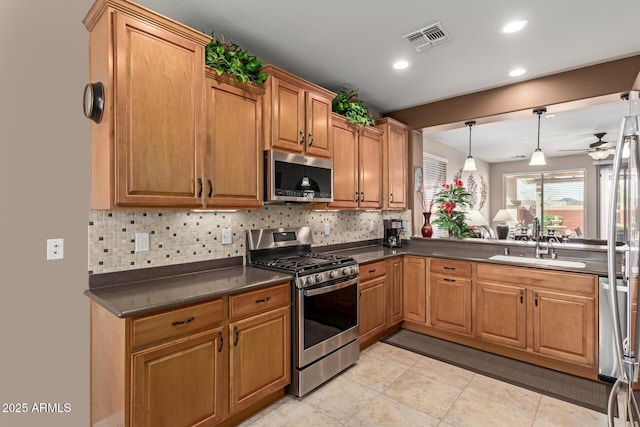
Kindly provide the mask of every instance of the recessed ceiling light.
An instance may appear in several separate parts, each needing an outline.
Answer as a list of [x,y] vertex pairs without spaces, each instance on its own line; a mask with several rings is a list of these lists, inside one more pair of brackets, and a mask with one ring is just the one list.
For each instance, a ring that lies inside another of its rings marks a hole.
[[407,68],[409,64],[407,61],[406,61],[401,60],[394,63],[393,66],[394,69],[399,70]]
[[556,116],[555,114],[547,114],[546,113],[545,118],[552,118]]
[[501,32],[506,34],[518,32],[520,31],[526,26],[527,22],[526,20],[521,20],[519,21],[513,21],[508,23],[501,28]]
[[509,76],[514,77],[520,76],[526,73],[526,70],[523,68],[517,68],[515,69],[514,69],[509,72]]

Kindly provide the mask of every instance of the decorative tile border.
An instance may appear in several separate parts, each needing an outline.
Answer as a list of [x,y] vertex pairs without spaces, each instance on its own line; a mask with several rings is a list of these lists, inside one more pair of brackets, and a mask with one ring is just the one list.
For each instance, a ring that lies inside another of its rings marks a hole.
[[[162,210],[129,210],[91,211],[89,221],[89,262],[88,267],[90,274],[94,274],[178,264],[239,256],[245,256],[245,238],[247,229],[310,226],[315,246],[320,246],[383,238],[382,219],[397,218],[411,222],[411,211],[320,211],[306,210],[303,205],[270,205],[254,211],[219,212],[168,211]],[[138,253],[134,252],[135,233],[149,232],[150,251]],[[233,235],[232,244],[222,245],[222,230],[225,226],[231,228]],[[330,231],[329,237],[324,235],[324,223],[329,223]],[[375,223],[375,231],[370,233],[369,228],[371,222]],[[405,232],[402,237],[408,238],[411,232]]]

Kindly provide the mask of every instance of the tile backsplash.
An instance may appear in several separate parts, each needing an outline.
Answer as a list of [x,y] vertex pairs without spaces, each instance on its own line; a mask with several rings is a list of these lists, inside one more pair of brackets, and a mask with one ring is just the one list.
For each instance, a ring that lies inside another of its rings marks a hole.
[[[208,212],[157,210],[95,210],[90,212],[89,227],[89,262],[88,267],[90,274],[103,273],[208,260],[245,255],[246,229],[311,226],[315,246],[346,243],[383,237],[383,219],[394,218],[411,221],[411,211],[319,211],[307,210],[301,205],[269,205],[260,210],[229,212]],[[135,233],[149,233],[149,252],[135,252]],[[222,231],[226,226],[232,230],[232,244],[222,245]],[[324,233],[324,223],[329,223],[330,233],[326,237]],[[402,237],[408,238],[411,232],[404,232]],[[371,221],[375,226],[375,231],[370,231]]]

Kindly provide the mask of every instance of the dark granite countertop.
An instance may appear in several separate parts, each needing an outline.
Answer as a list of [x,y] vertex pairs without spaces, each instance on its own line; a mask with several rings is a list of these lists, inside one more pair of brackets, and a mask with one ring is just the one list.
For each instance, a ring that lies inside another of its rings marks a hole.
[[[168,270],[161,268],[136,270],[132,272],[103,274],[90,278],[90,286],[85,294],[117,316],[122,318],[142,315],[203,301],[291,280],[292,275],[236,264],[242,260],[233,260],[231,265],[215,261],[199,265],[186,264],[172,267]],[[472,261],[533,268],[601,275],[607,275],[606,247],[582,245],[557,245],[558,259],[585,262],[585,268],[575,268],[493,260],[487,259],[493,255],[501,255],[507,247],[511,256],[531,257],[534,249],[532,242],[492,241],[473,239],[458,240],[413,238],[405,241],[401,247],[389,248],[372,241],[363,242],[362,247],[349,243],[347,250],[334,247],[327,248],[329,252],[353,257],[360,265],[402,255],[409,255]],[[320,246],[313,250],[323,250]],[[193,268],[199,271],[189,271]]]
[[156,278],[111,286],[105,286],[86,290],[85,294],[118,317],[131,317],[150,313],[208,300],[215,298],[292,280],[292,275],[243,266],[234,266],[206,271],[202,271],[161,278]]

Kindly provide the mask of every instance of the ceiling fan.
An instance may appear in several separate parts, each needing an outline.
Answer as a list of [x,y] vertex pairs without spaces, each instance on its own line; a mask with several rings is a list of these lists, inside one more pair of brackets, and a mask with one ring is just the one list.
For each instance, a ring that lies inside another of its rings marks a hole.
[[606,134],[606,132],[602,132],[600,133],[595,133],[594,135],[598,140],[590,144],[588,148],[584,149],[571,149],[557,150],[560,151],[578,151],[587,152],[587,154],[595,160],[602,160],[606,158],[610,155],[615,153],[614,143],[601,140]]

